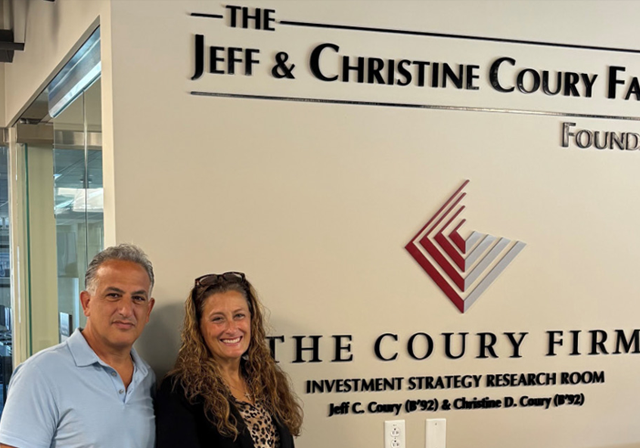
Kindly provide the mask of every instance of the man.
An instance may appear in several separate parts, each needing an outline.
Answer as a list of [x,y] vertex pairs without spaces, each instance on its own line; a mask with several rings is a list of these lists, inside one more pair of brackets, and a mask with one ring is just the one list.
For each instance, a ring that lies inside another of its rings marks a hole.
[[8,398],[0,422],[0,448],[96,447],[153,448],[155,443],[155,428],[152,393],[155,388],[155,374],[132,347],[147,323],[154,303],[151,293],[154,281],[153,267],[141,249],[131,245],[123,244],[105,249],[92,260],[85,276],[85,289],[79,296],[87,322],[85,329],[78,329],[64,342],[36,354],[16,368],[9,385]]

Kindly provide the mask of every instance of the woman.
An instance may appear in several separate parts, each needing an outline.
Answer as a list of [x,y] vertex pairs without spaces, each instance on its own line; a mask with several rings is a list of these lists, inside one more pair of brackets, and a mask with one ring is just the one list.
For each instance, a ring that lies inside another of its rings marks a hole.
[[198,278],[185,305],[185,316],[181,348],[174,368],[162,382],[156,398],[156,416],[157,448],[194,447],[293,448],[293,436],[299,435],[302,421],[302,410],[284,372],[277,366],[270,353],[265,336],[262,307],[253,288],[241,272],[228,272],[223,274],[210,274]]

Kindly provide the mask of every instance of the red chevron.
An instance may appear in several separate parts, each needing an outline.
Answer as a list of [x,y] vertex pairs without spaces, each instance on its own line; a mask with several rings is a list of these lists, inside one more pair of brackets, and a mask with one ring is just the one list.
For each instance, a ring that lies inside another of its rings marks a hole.
[[441,207],[433,216],[420,230],[412,239],[408,245],[414,243],[414,240],[430,225],[433,221],[449,204],[454,198],[469,182],[467,179],[462,185]]
[[432,256],[437,263],[445,272],[458,288],[460,291],[464,291],[464,280],[462,277],[446,258],[431,241],[429,237],[430,235],[451,212],[467,194],[463,193],[446,211],[425,234],[419,241],[420,245]]
[[420,243],[434,259],[437,263],[445,272],[458,288],[460,291],[464,291],[464,280],[462,277],[451,264],[433,244],[428,238],[429,237],[425,237],[419,241]]
[[458,253],[456,249],[446,237],[440,232],[433,238],[438,242],[440,246],[459,269],[463,272],[465,271],[465,261],[463,257]]
[[466,221],[466,219],[463,219],[449,235],[451,239],[456,245],[460,251],[464,254],[466,254],[466,241],[462,238],[458,232],[458,231]]
[[429,261],[419,250],[415,245],[412,241],[405,246],[405,248],[418,263],[433,280],[436,284],[462,313],[464,313],[464,301],[446,281]]
[[434,238],[439,244],[440,246],[447,254],[463,273],[465,270],[465,264],[464,259],[459,252],[455,249],[451,243],[443,234],[443,233],[464,209],[466,207],[462,206],[458,210],[441,229],[438,233]]
[[[449,206],[469,182],[467,179],[459,188],[440,208],[429,220],[411,240],[405,247],[410,254],[433,280],[461,312],[464,312],[464,303],[462,298],[451,286],[444,278],[435,267],[423,254],[415,244],[415,240],[430,226],[427,233],[420,243],[441,266],[448,263],[433,244],[428,240],[428,236],[463,198],[466,194],[461,195],[449,208]],[[451,265],[447,275],[457,275],[456,285],[462,290],[464,286],[464,282],[461,276],[457,273]],[[438,219],[436,218],[446,209],[446,213]],[[431,225],[436,221],[434,225]]]

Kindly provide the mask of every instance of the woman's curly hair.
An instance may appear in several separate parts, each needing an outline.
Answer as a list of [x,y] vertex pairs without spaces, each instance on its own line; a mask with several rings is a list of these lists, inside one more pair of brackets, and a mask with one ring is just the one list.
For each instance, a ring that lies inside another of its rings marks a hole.
[[203,402],[206,419],[216,426],[220,434],[234,438],[238,436],[237,420],[231,412],[230,405],[231,394],[221,375],[221,371],[206,345],[200,330],[200,322],[206,301],[212,294],[237,291],[246,299],[251,316],[251,334],[249,347],[241,359],[241,369],[255,400],[261,402],[268,412],[288,428],[293,436],[299,436],[303,415],[302,408],[290,382],[289,378],[275,362],[268,347],[263,316],[264,310],[252,285],[244,278],[230,281],[223,275],[213,285],[206,287],[195,285],[185,303],[185,315],[181,338],[182,342],[174,368],[169,374],[183,387],[187,399],[190,403]]

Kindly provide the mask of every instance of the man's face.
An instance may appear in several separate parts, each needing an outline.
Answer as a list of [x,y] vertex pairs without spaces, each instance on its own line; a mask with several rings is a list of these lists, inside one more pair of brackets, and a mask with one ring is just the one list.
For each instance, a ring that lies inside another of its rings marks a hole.
[[134,262],[119,260],[109,260],[100,265],[95,275],[93,291],[82,291],[81,300],[85,316],[89,318],[86,328],[103,348],[113,350],[129,350],[133,344],[140,335],[149,319],[150,314],[154,304],[154,299],[150,297],[150,280],[147,273],[143,267]]

